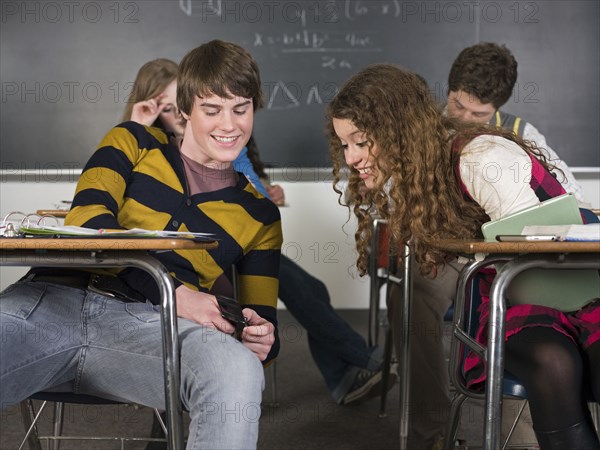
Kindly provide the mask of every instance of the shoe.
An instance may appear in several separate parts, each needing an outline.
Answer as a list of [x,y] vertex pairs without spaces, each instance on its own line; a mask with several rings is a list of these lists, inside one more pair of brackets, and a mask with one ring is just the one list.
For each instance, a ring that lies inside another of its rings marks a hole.
[[445,442],[445,438],[443,437],[439,437],[430,449],[431,450],[443,450]]
[[[381,395],[381,391],[382,371],[373,371],[366,369],[359,369],[352,385],[340,403],[345,405],[354,402],[361,401]],[[392,371],[391,370],[388,379],[388,391],[397,382],[397,374]]]
[[[439,437],[430,449],[431,450],[443,450],[444,448],[445,443],[445,439],[442,435],[442,437]],[[456,439],[454,443],[453,449],[456,450],[465,450],[467,449],[466,442],[465,440],[461,439]],[[516,450],[520,450],[518,449],[513,449]]]
[[594,429],[593,424],[585,420],[563,429],[546,432],[535,432],[539,444],[541,449],[554,450],[560,450],[564,449],[575,450],[600,450],[600,440]]

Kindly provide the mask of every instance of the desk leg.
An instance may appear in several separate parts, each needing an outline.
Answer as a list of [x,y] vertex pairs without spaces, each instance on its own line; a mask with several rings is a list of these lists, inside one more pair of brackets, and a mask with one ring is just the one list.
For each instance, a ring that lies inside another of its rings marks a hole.
[[488,366],[486,382],[484,436],[484,450],[492,450],[500,448],[500,440],[504,365],[503,353],[504,347],[506,305],[504,301],[504,291],[508,285],[502,269],[493,282],[490,294],[490,312],[488,328]]
[[410,244],[404,244],[402,248],[403,253],[402,257],[403,261],[402,300],[402,338],[403,345],[401,349],[396,349],[398,353],[400,376],[399,382],[400,386],[400,450],[405,450],[409,447],[407,441],[408,437],[410,410],[409,406],[410,398],[410,341],[410,309],[412,297],[412,263],[411,248]]
[[504,300],[506,288],[517,275],[527,270],[536,268],[551,269],[600,269],[600,265],[597,254],[586,253],[560,254],[554,253],[550,254],[534,254],[520,255],[503,266],[496,276],[492,285],[490,295],[490,316],[488,332],[488,368],[486,384],[484,439],[484,450],[494,450],[500,448],[501,415],[504,366],[503,352],[504,348],[505,322],[506,308]]
[[[496,344],[502,344],[502,339],[498,341],[497,335],[504,336],[504,315],[503,310],[490,311],[490,318],[488,331],[490,338],[494,343],[488,350],[486,361],[488,368],[486,383],[486,401],[484,429],[485,439],[484,448],[488,450],[500,448],[495,442],[498,429],[494,428],[500,419],[501,401],[501,390],[498,398],[498,391],[490,391],[490,385],[502,387],[502,378],[499,383],[492,383],[492,380],[496,380],[498,371],[502,375],[502,365],[498,366],[498,362],[501,358],[501,347],[497,348]],[[453,339],[463,340],[457,330],[464,330],[466,294],[471,281],[480,269],[495,263],[507,261],[511,257],[504,255],[489,255],[483,260],[473,260],[465,265],[458,278],[455,302]],[[458,346],[453,345],[451,353],[450,378],[455,385],[459,385],[464,381],[457,379],[456,375],[461,365],[463,356],[457,353]],[[490,299],[490,308],[498,304],[498,298],[503,299],[503,292]],[[494,435],[490,439],[487,435],[488,431]],[[500,324],[501,330],[491,324]],[[491,366],[495,366],[495,372],[490,371]],[[485,352],[484,348],[480,346],[480,351]],[[500,307],[504,308],[503,300]],[[450,448],[447,442],[446,448]],[[451,439],[452,435],[446,438]],[[490,358],[493,353],[494,357]]]
[[149,273],[158,284],[162,300],[162,312],[161,321],[162,325],[163,351],[165,358],[164,372],[165,380],[165,396],[169,434],[167,439],[170,450],[179,450],[184,448],[182,416],[182,406],[179,395],[180,389],[180,366],[174,285],[170,276],[165,267],[157,260],[144,251],[93,251],[89,252],[79,251],[61,251],[47,250],[40,252],[33,250],[17,250],[19,251],[3,252],[0,261],[0,266],[30,266],[90,268],[105,267],[136,267]]
[[164,371],[165,381],[165,394],[168,432],[167,441],[171,450],[177,450],[185,448],[183,435],[182,412],[182,403],[179,395],[180,391],[180,362],[178,340],[177,316],[176,307],[174,285],[169,274],[159,261],[148,255],[144,260],[138,257],[131,263],[151,274],[158,284],[162,301],[161,320],[163,331],[162,335],[163,345],[163,352],[165,359]]

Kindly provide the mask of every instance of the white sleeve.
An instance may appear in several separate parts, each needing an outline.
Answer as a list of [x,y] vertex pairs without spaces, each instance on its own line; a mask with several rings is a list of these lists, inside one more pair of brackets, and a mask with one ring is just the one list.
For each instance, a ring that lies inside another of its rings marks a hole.
[[581,203],[585,203],[582,186],[576,181],[575,177],[566,163],[562,160],[560,158],[554,150],[549,147],[543,134],[535,127],[527,122],[523,130],[523,139],[534,142],[540,148],[551,164],[555,165],[558,170],[553,172],[556,174],[558,180],[563,186],[566,192],[573,193],[578,201]]
[[489,135],[483,135],[475,138],[464,147],[460,159],[460,174],[462,181],[472,198],[482,207],[493,221],[539,203],[537,196],[530,186],[532,164],[529,155],[519,146],[515,143],[502,137]]

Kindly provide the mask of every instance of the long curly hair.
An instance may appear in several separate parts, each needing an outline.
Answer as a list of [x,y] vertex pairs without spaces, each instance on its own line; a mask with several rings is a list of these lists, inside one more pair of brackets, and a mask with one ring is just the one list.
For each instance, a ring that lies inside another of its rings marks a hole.
[[[445,117],[418,75],[391,64],[375,64],[367,67],[346,82],[327,108],[327,130],[329,134],[334,186],[340,204],[344,204],[352,210],[359,222],[355,237],[358,253],[357,267],[361,276],[367,273],[373,215],[387,220],[392,242],[391,249],[398,249],[398,243],[410,240],[414,246],[416,260],[424,274],[430,273],[434,267],[446,261],[449,256],[432,246],[433,241],[442,238],[468,238],[481,237],[480,225],[490,219],[477,203],[466,198],[460,189],[454,171],[463,146],[480,134],[498,135],[515,141],[529,153],[540,155],[533,145],[515,136],[512,132],[485,125],[459,123]],[[374,188],[367,189],[356,170],[346,165],[340,141],[333,127],[333,119],[350,120],[366,137],[370,149],[377,148],[373,155],[377,171]],[[348,183],[344,203],[341,185],[347,175]],[[452,146],[457,138],[460,145],[453,151]]]

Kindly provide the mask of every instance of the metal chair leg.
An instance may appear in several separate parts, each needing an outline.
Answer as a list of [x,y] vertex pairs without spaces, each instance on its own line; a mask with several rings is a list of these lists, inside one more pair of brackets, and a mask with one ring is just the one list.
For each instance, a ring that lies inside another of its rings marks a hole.
[[467,396],[459,392],[457,392],[454,396],[451,404],[450,415],[447,426],[445,435],[444,450],[453,450],[456,440],[458,432],[458,426],[460,421],[461,413],[461,409],[463,404],[467,398]]
[[521,401],[521,405],[518,412],[506,437],[502,447],[502,450],[506,449],[514,431],[518,423],[527,404],[527,400]]
[[271,396],[273,405],[278,405],[277,386],[277,378],[276,361],[272,361],[274,362],[270,364],[269,370],[271,373]]
[[279,406],[278,400],[277,385],[277,380],[276,361],[273,361],[265,370],[265,378],[266,382],[269,386],[271,395],[270,394],[270,399],[265,399],[263,403],[268,406],[275,407]]
[[21,414],[26,433],[18,449],[19,450],[23,449],[26,442],[27,442],[31,450],[41,450],[41,445],[38,437],[37,422],[43,411],[47,403],[46,400],[42,403],[38,412],[36,414],[32,400],[28,399],[20,403]]
[[596,429],[596,433],[600,434],[600,402],[590,402],[589,405],[591,417],[593,423]]
[[391,364],[393,347],[392,342],[392,332],[389,326],[385,336],[384,353],[384,358],[382,366],[381,394],[380,401],[380,411],[378,417],[382,418],[386,417],[386,405],[390,373]]
[[[55,402],[54,405],[54,423],[53,421],[54,437],[57,438],[62,435],[63,425],[63,415],[64,403],[60,402]],[[53,450],[60,450],[60,440],[56,438],[53,442]]]
[[166,436],[168,432],[165,422],[161,413],[157,408],[153,408],[154,413],[154,417],[156,418],[158,423],[164,434]]

